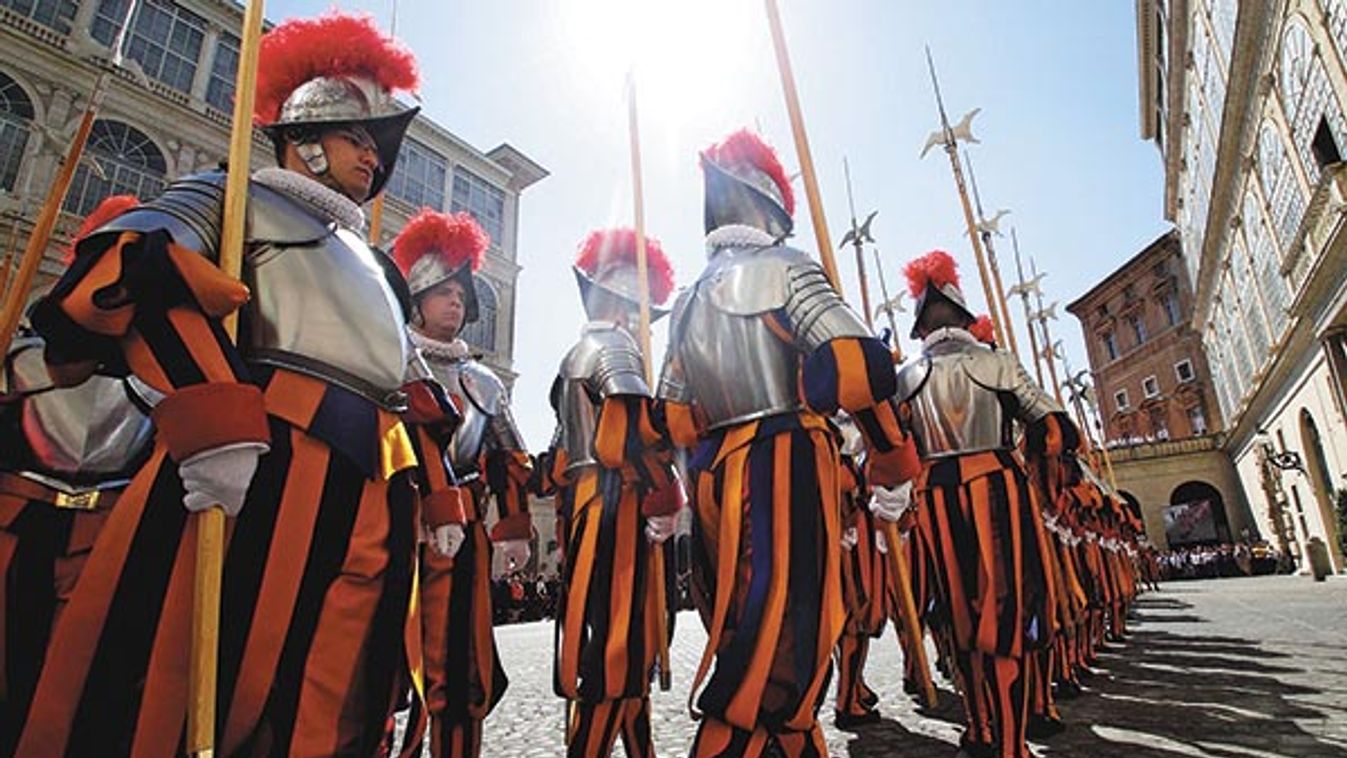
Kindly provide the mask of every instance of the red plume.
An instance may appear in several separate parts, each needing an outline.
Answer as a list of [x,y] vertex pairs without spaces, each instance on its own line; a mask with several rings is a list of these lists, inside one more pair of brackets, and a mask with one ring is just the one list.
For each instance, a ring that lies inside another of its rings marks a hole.
[[995,332],[993,323],[987,314],[982,314],[977,317],[973,323],[969,326],[968,331],[978,340],[989,345],[995,345]]
[[119,216],[137,206],[140,202],[135,196],[128,194],[108,196],[91,212],[85,217],[80,226],[73,236],[63,258],[63,263],[67,265],[75,259],[75,247],[84,238]]
[[372,79],[387,91],[414,91],[420,83],[414,53],[378,30],[371,16],[333,12],[311,19],[294,19],[283,22],[264,35],[260,44],[254,122],[263,126],[277,121],[282,104],[297,87],[319,76],[362,76]]
[[914,299],[920,297],[929,283],[938,288],[946,284],[960,285],[956,261],[947,253],[940,250],[934,250],[909,262],[904,268],[904,274],[907,279],[909,293]]
[[[575,263],[576,267],[593,278],[600,270],[620,266],[637,267],[636,242],[636,232],[631,227],[592,231],[581,244]],[[673,291],[674,283],[674,271],[658,240],[646,236],[646,249],[649,285],[652,303],[659,305],[665,302]]]
[[794,215],[795,204],[792,186],[775,150],[758,135],[745,128],[733,133],[721,142],[709,147],[701,153],[702,160],[709,160],[721,166],[730,166],[747,164],[767,174],[777,186],[781,194],[787,215]]
[[453,270],[468,261],[473,272],[479,268],[490,241],[487,234],[468,212],[446,214],[424,207],[416,216],[409,220],[393,242],[393,258],[405,276],[422,256],[429,254],[439,255]]

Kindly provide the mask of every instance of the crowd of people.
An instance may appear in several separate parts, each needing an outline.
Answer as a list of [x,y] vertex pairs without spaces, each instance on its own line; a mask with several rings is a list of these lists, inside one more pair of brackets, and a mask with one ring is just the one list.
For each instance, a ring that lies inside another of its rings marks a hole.
[[1157,557],[1162,579],[1167,581],[1176,580],[1222,578],[1272,574],[1285,572],[1293,569],[1293,564],[1284,558],[1278,549],[1267,543],[1250,544],[1242,542],[1184,546],[1160,552]]

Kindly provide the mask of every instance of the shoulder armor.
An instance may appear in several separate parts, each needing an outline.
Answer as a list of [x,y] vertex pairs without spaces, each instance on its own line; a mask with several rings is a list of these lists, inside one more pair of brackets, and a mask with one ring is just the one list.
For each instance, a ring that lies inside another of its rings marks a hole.
[[718,253],[703,279],[705,292],[711,304],[719,310],[733,315],[751,316],[772,311],[785,305],[790,292],[792,274],[798,274],[799,269],[817,265],[803,252],[783,245],[759,249],[727,249]]
[[504,385],[496,374],[486,366],[476,360],[467,360],[460,365],[459,382],[466,398],[484,414],[491,416],[497,415],[507,403],[507,393]]
[[1015,373],[1014,368],[1015,359],[1008,353],[980,344],[967,344],[962,351],[961,364],[971,380],[986,389],[997,391],[1012,390]]
[[[220,243],[226,174],[222,172],[209,172],[185,177],[170,184],[161,195],[121,215],[81,241],[79,249],[106,247],[109,236],[128,231],[139,232],[166,231],[178,245],[215,257]],[[286,245],[308,244],[326,237],[334,228],[279,192],[250,181],[247,209],[247,242]]]
[[616,325],[591,322],[585,328],[580,340],[563,359],[560,372],[564,379],[584,381],[592,391],[601,396],[616,394],[635,394],[649,396],[650,392],[644,377],[644,369],[640,350],[632,336]]
[[929,357],[921,356],[915,361],[900,368],[897,374],[897,390],[895,398],[898,402],[906,402],[919,393],[925,384],[930,375],[931,369],[931,361]]

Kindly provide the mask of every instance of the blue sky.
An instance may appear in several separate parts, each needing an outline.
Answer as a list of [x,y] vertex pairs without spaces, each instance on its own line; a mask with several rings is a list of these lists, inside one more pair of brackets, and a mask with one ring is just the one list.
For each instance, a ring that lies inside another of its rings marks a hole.
[[[839,241],[849,224],[842,160],[849,158],[858,214],[879,210],[874,228],[891,291],[901,287],[902,262],[938,246],[956,255],[971,304],[986,310],[947,159],[941,150],[917,158],[927,134],[938,124],[922,46],[933,49],[950,118],[979,106],[972,155],[985,207],[1010,209],[1023,251],[1047,271],[1046,297],[1066,305],[1168,228],[1162,217],[1162,170],[1155,146],[1139,139],[1134,7],[1132,3],[848,0],[779,0],[832,237]],[[524,193],[521,204],[515,367],[520,373],[513,404],[530,447],[546,445],[553,424],[546,393],[561,357],[577,335],[583,317],[569,268],[578,242],[592,228],[632,222],[622,62],[637,49],[648,232],[661,240],[673,261],[680,285],[692,282],[702,267],[701,187],[696,151],[742,125],[757,127],[777,148],[791,173],[798,167],[760,0],[687,0],[660,4],[617,0],[400,0],[397,33],[417,53],[423,74],[422,102],[428,116],[484,151],[507,141],[546,167],[552,175]],[[1087,365],[1078,322],[1065,313],[1053,326],[1077,368]],[[314,14],[333,6],[331,0],[286,0],[269,3],[269,18]],[[606,8],[645,8],[634,48]],[[798,182],[797,246],[813,251],[814,239]],[[386,23],[393,13],[391,0],[339,3],[337,7],[366,9]],[[858,303],[853,254],[838,253],[849,300]],[[998,249],[1003,276],[1014,277],[1008,236]],[[1019,306],[1011,304],[1022,344],[1026,342]],[[662,330],[656,331],[655,353],[663,355]],[[872,299],[879,300],[872,270]]]

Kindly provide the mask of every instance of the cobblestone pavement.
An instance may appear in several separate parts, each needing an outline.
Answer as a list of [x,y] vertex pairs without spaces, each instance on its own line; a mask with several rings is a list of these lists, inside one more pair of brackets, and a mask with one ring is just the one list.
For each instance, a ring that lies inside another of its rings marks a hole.
[[[1138,601],[1130,642],[1105,653],[1085,695],[1060,705],[1070,729],[1034,750],[1041,757],[1126,755],[1130,758],[1170,758],[1174,756],[1215,756],[1230,758],[1281,756],[1347,757],[1347,577],[1316,583],[1306,577],[1264,577],[1167,584]],[[942,681],[938,708],[919,712],[900,689],[901,654],[891,631],[873,644],[866,680],[880,695],[884,720],[852,733],[833,729],[831,696],[822,710],[830,752],[835,756],[953,756],[960,729],[961,710],[953,690]],[[562,702],[551,694],[551,625],[539,623],[498,628],[498,641],[512,685],[485,728],[484,756],[562,756]],[[705,637],[695,614],[680,615],[672,651],[675,675],[674,691],[653,696],[653,730],[657,751],[664,756],[685,756],[695,731],[686,711],[688,689]]]

